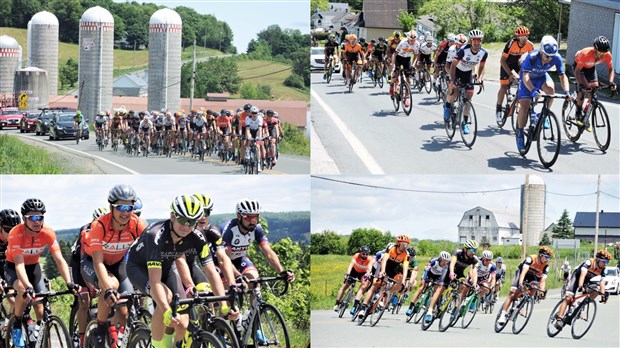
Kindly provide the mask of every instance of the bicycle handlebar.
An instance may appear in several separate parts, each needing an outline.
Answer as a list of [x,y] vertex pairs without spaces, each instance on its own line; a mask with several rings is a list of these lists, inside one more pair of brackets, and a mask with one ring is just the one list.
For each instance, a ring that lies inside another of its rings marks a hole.
[[253,279],[249,280],[249,283],[253,283],[255,284],[271,282],[278,281],[284,281],[284,289],[278,293],[276,293],[277,296],[281,296],[285,294],[288,290],[289,286],[289,282],[287,280],[287,276],[285,275],[279,275],[281,276],[267,277],[260,277],[256,279]]

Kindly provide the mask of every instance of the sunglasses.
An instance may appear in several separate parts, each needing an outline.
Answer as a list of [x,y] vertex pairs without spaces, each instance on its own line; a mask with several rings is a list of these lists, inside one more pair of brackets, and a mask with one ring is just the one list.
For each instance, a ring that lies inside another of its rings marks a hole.
[[121,212],[130,212],[134,210],[134,206],[133,205],[115,204],[111,204],[115,209]]
[[362,256],[366,257],[370,255],[367,253],[362,253],[361,256]]
[[547,259],[545,260],[549,260],[551,257],[548,255],[544,254],[540,254],[541,257]]
[[204,217],[209,217],[211,213],[211,209],[204,209]]
[[177,222],[183,225],[188,226],[194,226],[198,223],[198,219],[189,219],[182,216],[179,216],[175,214],[176,215],[174,215]]
[[253,222],[257,222],[259,219],[259,215],[242,215],[242,218],[247,221]]
[[32,215],[30,216],[25,216],[26,218],[27,219],[34,222],[41,221],[45,220],[44,219],[44,215]]
[[598,261],[603,262],[604,265],[607,265],[609,262],[609,260],[605,259],[598,259]]
[[471,248],[470,248],[467,250],[473,253],[476,253],[477,249]]
[[544,53],[542,53],[543,58],[548,59],[554,58],[553,57],[553,55],[548,55]]

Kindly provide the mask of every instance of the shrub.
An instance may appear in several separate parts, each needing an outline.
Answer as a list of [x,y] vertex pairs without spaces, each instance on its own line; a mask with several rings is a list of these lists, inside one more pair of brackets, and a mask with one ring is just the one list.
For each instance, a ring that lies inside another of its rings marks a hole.
[[299,89],[303,89],[305,88],[304,81],[303,77],[300,76],[296,74],[292,73],[293,74],[289,75],[284,82],[284,85],[290,87]]

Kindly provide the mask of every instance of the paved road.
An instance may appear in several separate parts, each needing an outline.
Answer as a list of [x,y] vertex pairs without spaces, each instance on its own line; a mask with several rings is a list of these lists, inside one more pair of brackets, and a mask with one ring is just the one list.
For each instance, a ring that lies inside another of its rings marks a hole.
[[579,340],[572,339],[569,326],[554,338],[549,338],[546,333],[546,322],[553,308],[559,300],[559,290],[550,291],[548,299],[535,305],[533,314],[527,325],[519,335],[512,334],[511,327],[507,327],[500,333],[495,333],[493,327],[496,314],[477,314],[470,326],[466,329],[460,329],[460,320],[456,326],[442,333],[438,331],[437,321],[425,332],[419,325],[405,322],[405,314],[394,315],[386,313],[375,327],[371,327],[366,323],[361,327],[344,318],[338,318],[337,313],[330,311],[311,311],[311,338],[313,347],[477,347],[619,347],[620,297],[612,295],[606,305],[597,303],[597,313],[594,324],[585,336]]
[[[612,136],[610,149],[604,154],[597,147],[592,133],[585,133],[575,145],[569,141],[562,130],[562,143],[560,156],[551,170],[545,169],[539,160],[534,146],[524,159],[517,153],[514,134],[509,123],[501,130],[495,123],[495,104],[499,83],[485,80],[485,90],[473,98],[478,120],[478,137],[472,149],[468,149],[461,141],[458,132],[451,142],[444,131],[441,105],[435,102],[433,94],[414,92],[414,108],[410,117],[401,111],[395,114],[388,92],[388,85],[380,89],[371,85],[369,79],[354,87],[353,93],[348,94],[340,76],[334,77],[329,85],[324,82],[320,73],[312,73],[312,119],[314,128],[326,151],[326,157],[322,162],[335,162],[337,171],[343,174],[358,174],[453,173],[544,173],[579,174],[583,173],[616,174],[620,165],[620,105],[604,101],[610,117]],[[561,100],[555,100],[552,110],[561,118]]]
[[[109,146],[100,152],[97,147],[93,136],[77,145],[74,140],[68,140],[50,141],[47,135],[43,137],[37,136],[33,133],[23,134],[16,130],[5,130],[1,132],[16,135],[30,143],[42,144],[46,146],[52,146],[58,150],[94,160],[96,164],[105,174],[122,174],[126,173],[137,174],[242,174],[241,166],[230,163],[223,163],[214,157],[205,159],[205,163],[201,163],[197,160],[188,157],[176,156],[166,158],[162,156],[136,157],[127,155],[124,151],[113,152]],[[310,159],[306,157],[285,155],[281,154],[278,163],[273,170],[264,170],[264,174],[308,174],[310,170]]]

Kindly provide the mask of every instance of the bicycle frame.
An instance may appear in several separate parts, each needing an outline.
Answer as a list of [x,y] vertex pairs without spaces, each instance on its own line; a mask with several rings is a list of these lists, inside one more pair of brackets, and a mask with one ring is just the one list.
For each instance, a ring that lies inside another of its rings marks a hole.
[[[279,292],[278,296],[284,295],[288,290],[288,283],[285,277],[280,276],[278,277],[263,277],[249,281],[255,285],[251,291],[252,294],[250,304],[250,310],[248,318],[244,318],[242,322],[247,324],[242,326],[245,328],[242,337],[238,337],[240,346],[244,347],[248,345],[249,340],[254,333],[253,331],[253,327],[250,327],[260,315],[261,307],[264,303],[260,289],[256,285],[262,283],[281,280],[284,281],[285,287],[283,291]],[[265,331],[260,328],[260,330]],[[260,320],[259,325],[260,327]]]

